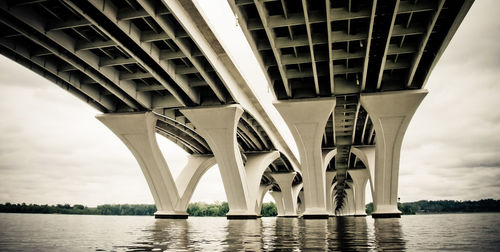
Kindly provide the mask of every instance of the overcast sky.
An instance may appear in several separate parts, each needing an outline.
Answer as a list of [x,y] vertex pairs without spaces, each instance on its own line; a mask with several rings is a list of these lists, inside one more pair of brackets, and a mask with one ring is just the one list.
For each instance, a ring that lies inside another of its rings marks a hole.
[[[107,203],[153,203],[152,197],[137,162],[122,142],[94,117],[98,112],[52,83],[0,55],[0,202],[56,203],[85,204],[91,206]],[[403,202],[424,199],[442,199],[473,200],[483,198],[500,198],[500,86],[498,82],[500,78],[500,20],[497,13],[500,6],[497,0],[478,0],[473,6],[430,77],[426,87],[430,91],[412,120],[405,137],[401,154],[399,196]],[[227,49],[233,55],[251,86],[257,89],[259,95],[270,101],[264,77],[255,62],[239,28],[225,0],[212,1],[201,1],[207,16],[220,34]],[[218,170],[215,166],[204,175],[191,201],[222,201],[226,199]],[[159,144],[175,177],[186,162],[186,155],[180,148],[159,136]],[[366,195],[369,202],[372,196]]]

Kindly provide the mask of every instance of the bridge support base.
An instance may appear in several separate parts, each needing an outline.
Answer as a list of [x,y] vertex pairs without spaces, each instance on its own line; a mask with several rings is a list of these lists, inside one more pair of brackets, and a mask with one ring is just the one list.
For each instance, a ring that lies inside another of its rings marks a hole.
[[295,141],[297,144],[301,159],[303,183],[305,200],[305,211],[302,216],[305,218],[328,218],[326,203],[325,172],[323,164],[322,140],[325,126],[335,106],[336,102],[335,98],[330,98],[326,99],[303,100],[297,101],[283,101],[274,103],[274,105],[285,121],[290,129]]
[[163,155],[160,150],[157,143],[155,134],[158,117],[151,112],[139,112],[135,113],[112,113],[95,116],[114,133],[115,133],[130,150],[136,159],[145,177],[152,194],[158,212],[155,213],[155,218],[187,218],[186,208],[202,175],[211,167],[215,164],[215,158],[211,156],[189,156],[188,163],[176,180],[173,177]]
[[247,161],[244,166],[242,156],[236,138],[237,128],[240,118],[244,111],[239,105],[228,105],[230,106],[210,107],[180,110],[195,127],[196,130],[206,141],[213,153],[219,167],[230,210],[226,215],[228,219],[253,219],[257,218],[259,209],[258,201],[261,195],[260,186],[260,181],[265,170],[275,159],[279,157],[279,152],[271,151],[262,153],[246,154]]
[[156,214],[153,216],[157,219],[188,219],[188,214]]
[[377,93],[361,94],[360,99],[361,104],[366,110],[372,122],[376,133],[375,162],[373,197],[374,207],[373,217],[396,218],[400,217],[401,212],[397,209],[397,199],[400,153],[402,143],[405,133],[413,115],[428,92],[427,90],[412,90],[408,91],[400,91]]
[[262,216],[252,215],[228,215],[226,216],[228,220],[239,220],[252,219],[256,219],[261,217]]
[[399,218],[401,217],[401,213],[372,213],[372,218]]
[[258,218],[262,218],[261,213],[263,203],[263,199],[264,199],[266,193],[271,189],[273,185],[262,185],[262,183],[259,187],[259,198],[257,199],[256,212],[257,216],[258,214]]
[[305,214],[301,216],[303,217],[301,218],[306,219],[327,219],[329,218],[329,214]]
[[352,187],[348,189],[345,189],[347,202],[343,208],[344,217],[345,216],[354,216],[355,214],[355,209],[354,192],[352,183],[347,183]]
[[369,176],[369,171],[366,169],[354,169],[347,172],[351,175],[351,176],[353,180],[354,200],[354,216],[364,216],[366,215],[365,204],[365,191]]
[[285,214],[282,192],[278,191],[271,191],[270,194],[273,198],[274,199],[277,210],[278,216],[284,216]]
[[335,187],[336,183],[332,184],[333,180],[334,179],[336,175],[336,171],[326,171],[325,181],[326,189],[326,207],[327,211],[330,216],[334,215],[335,208],[334,207],[334,199],[336,192]]
[[[296,174],[295,172],[291,173],[278,173],[272,174],[272,176],[280,188],[282,192],[279,192],[279,196],[274,197],[275,201],[281,205],[282,208],[278,207],[278,216],[297,216],[297,200],[298,194],[301,188],[300,185],[293,186],[292,184]],[[277,193],[276,191],[272,193]]]

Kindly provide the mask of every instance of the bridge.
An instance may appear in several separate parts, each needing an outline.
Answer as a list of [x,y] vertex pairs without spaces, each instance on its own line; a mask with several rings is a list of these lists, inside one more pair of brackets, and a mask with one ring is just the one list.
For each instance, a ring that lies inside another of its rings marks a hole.
[[[472,4],[474,0],[398,0],[380,1],[342,0],[338,1],[284,0],[228,0],[275,96],[274,105],[290,129],[300,154],[300,162],[269,115],[265,104],[256,96],[215,35],[194,1],[186,0],[89,0],[0,0],[0,53],[35,72],[102,112],[97,118],[119,137],[136,158],[149,186],[158,210],[156,218],[187,218],[186,209],[198,182],[205,172],[216,163],[219,167],[230,210],[226,217],[233,219],[259,217],[264,195],[269,191],[276,202],[279,216],[313,218],[347,215],[365,216],[365,187],[369,183],[374,205],[373,217],[399,217],[397,198],[400,149],[407,126],[427,92],[424,88],[430,74]],[[190,154],[188,163],[177,178],[173,177],[156,141],[155,132],[167,138]]]

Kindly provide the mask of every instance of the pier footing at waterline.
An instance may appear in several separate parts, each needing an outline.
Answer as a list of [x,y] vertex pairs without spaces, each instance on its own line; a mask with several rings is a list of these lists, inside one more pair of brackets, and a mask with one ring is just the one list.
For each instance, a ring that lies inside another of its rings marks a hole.
[[239,220],[252,219],[256,219],[260,217],[256,215],[226,215],[227,219],[230,220]]
[[156,214],[154,215],[155,219],[188,219],[188,216],[190,215],[184,214],[177,214],[173,215],[165,214]]
[[377,214],[372,214],[372,218],[401,218],[401,213],[375,213]]
[[328,219],[329,217],[329,215],[327,214],[309,214],[305,215],[302,215],[302,218],[305,219]]

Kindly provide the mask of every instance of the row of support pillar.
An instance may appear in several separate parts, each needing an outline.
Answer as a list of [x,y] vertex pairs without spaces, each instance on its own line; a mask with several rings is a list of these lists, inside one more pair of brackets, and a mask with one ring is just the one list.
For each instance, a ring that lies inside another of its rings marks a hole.
[[[216,163],[219,167],[230,210],[227,215],[228,219],[248,218],[257,218],[260,214],[263,197],[270,187],[259,184],[264,171],[280,155],[276,150],[255,154],[248,154],[245,166],[242,160],[236,137],[237,126],[243,111],[239,105],[186,109],[180,110],[195,127],[197,131],[205,140],[213,152],[213,156],[190,156],[188,163],[176,180],[174,179],[156,141],[155,132],[157,118],[152,112],[136,113],[104,114],[96,117],[123,141],[138,161],[152,194],[158,210],[154,215],[158,218],[187,218],[186,210],[195,188],[203,174]],[[373,217],[399,217],[400,213],[397,207],[397,194],[400,150],[404,134],[412,117],[418,106],[428,92],[424,90],[408,91],[388,92],[369,94],[361,94],[360,101],[370,117],[375,129],[375,147],[352,147],[351,151],[363,161],[368,170],[348,170],[354,181],[346,191],[347,195],[346,204],[342,214],[365,216],[364,189],[369,180],[374,202]],[[327,218],[334,213],[335,206],[332,199],[335,194],[332,182],[335,172],[326,172],[326,166],[335,153],[335,150],[326,152],[322,150],[322,139],[325,126],[336,104],[335,98],[288,101],[281,101],[274,104],[284,119],[291,131],[298,148],[301,158],[303,185],[292,185],[296,173],[271,174],[282,191],[270,193],[276,202],[279,216],[288,217],[296,217],[298,208],[304,218]],[[300,197],[300,207],[296,204]]]
[[297,217],[297,201],[298,195],[302,188],[302,185],[293,185],[293,181],[295,177],[296,173],[280,173],[272,174],[272,176],[280,188],[281,191],[275,191],[271,192],[271,195],[275,201],[277,208],[279,217]]
[[274,104],[276,108],[287,124],[297,145],[299,152],[301,161],[304,192],[305,206],[305,211],[301,214],[305,218],[328,218],[329,215],[326,209],[326,194],[325,173],[322,148],[322,139],[326,123],[333,110],[335,103],[335,97],[328,99],[321,99],[298,101],[287,101],[279,102]]
[[[270,164],[281,155],[276,151],[271,151],[259,153],[248,154],[245,166],[237,143],[236,134],[237,126],[243,111],[239,105],[232,105],[228,106],[182,110],[182,112],[196,128],[198,133],[204,138],[214,154],[207,156],[201,156],[191,155],[187,164],[177,179],[174,179],[156,141],[155,132],[157,117],[152,112],[136,113],[104,114],[96,117],[118,136],[134,155],[140,166],[153,196],[157,210],[154,217],[161,218],[187,218],[187,206],[199,181],[204,173],[216,163],[218,164],[230,209],[226,216],[230,219],[251,218],[257,218],[260,214],[262,200],[265,194],[269,189],[260,184],[263,173]],[[288,203],[299,192],[291,186],[295,173],[272,175],[282,188],[281,196],[285,205],[285,215],[297,215],[292,209],[296,209],[296,203]]]
[[[412,90],[408,91],[401,91],[361,94],[360,103],[368,113],[374,126],[376,146],[374,156],[370,148],[361,148],[357,150],[365,156],[363,161],[370,171],[367,178],[362,174],[352,171],[360,182],[370,179],[374,205],[373,217],[399,217],[401,213],[397,207],[397,199],[400,153],[403,137],[414,113],[427,93],[427,90]],[[329,214],[330,191],[326,192],[329,185],[325,184],[326,174],[325,164],[328,160],[324,159],[321,148],[323,134],[326,123],[336,104],[335,98],[295,100],[276,102],[274,105],[289,127],[296,143],[301,157],[303,183],[305,198],[305,208],[303,218],[327,218]],[[353,189],[348,190],[347,208],[355,215],[364,213],[364,190],[366,183],[356,182]],[[356,190],[361,197],[349,196],[355,195]],[[355,207],[355,197],[359,207]]]

